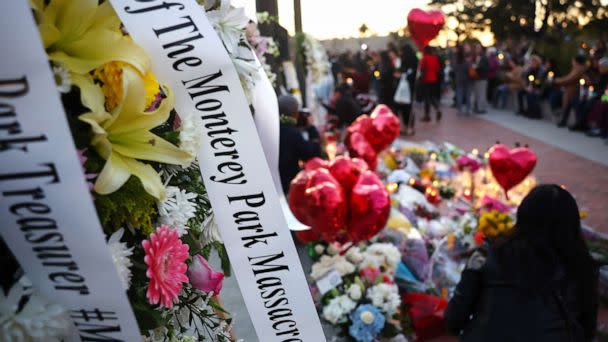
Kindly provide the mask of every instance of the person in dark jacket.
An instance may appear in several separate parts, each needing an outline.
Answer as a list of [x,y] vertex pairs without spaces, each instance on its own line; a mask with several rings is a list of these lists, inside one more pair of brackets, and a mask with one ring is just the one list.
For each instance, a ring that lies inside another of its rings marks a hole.
[[304,162],[312,158],[320,155],[320,145],[317,139],[305,140],[301,130],[298,127],[299,109],[299,105],[296,99],[290,95],[283,95],[278,98],[279,108],[279,112],[281,116],[280,125],[279,158],[279,171],[283,190],[286,195],[288,193],[290,184],[300,170],[300,161]]
[[418,59],[415,51],[410,44],[405,44],[401,51],[401,58],[400,73],[401,75],[405,74],[410,88],[410,93],[412,98],[410,104],[395,104],[397,112],[401,114],[406,131],[406,135],[414,135],[414,127],[415,119],[412,113],[412,104],[414,96],[418,65]]
[[484,341],[500,342],[504,341],[567,342],[592,341],[596,332],[598,301],[598,267],[590,255],[582,233],[578,207],[573,197],[567,191],[556,185],[540,185],[533,189],[522,202],[517,213],[517,224],[512,234],[501,242],[495,241],[486,249],[476,251],[469,260],[445,313],[445,321],[449,331],[460,336],[461,341],[469,342]]
[[393,60],[389,51],[382,51],[380,54],[380,86],[379,103],[384,104],[394,109],[394,96],[396,88],[395,69]]

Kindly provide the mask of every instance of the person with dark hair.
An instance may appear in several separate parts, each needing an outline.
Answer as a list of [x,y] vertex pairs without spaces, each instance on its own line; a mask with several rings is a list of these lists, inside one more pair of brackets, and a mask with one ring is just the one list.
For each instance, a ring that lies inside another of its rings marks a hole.
[[[282,95],[278,99],[280,118],[279,157],[279,172],[284,193],[288,193],[290,183],[300,170],[300,161],[306,161],[312,158],[320,155],[320,144],[318,140],[318,132],[315,137],[309,130],[309,140],[304,139],[302,132],[298,127],[299,116],[299,104],[293,96],[289,95]],[[311,126],[309,123],[306,127]]]
[[394,109],[394,96],[396,88],[394,73],[395,75],[395,69],[393,61],[388,51],[382,51],[380,54],[380,86],[379,103],[384,104]]
[[424,50],[424,54],[420,62],[421,80],[421,84],[420,86],[424,103],[424,116],[422,119],[423,122],[431,122],[430,113],[430,107],[433,107],[436,111],[436,121],[440,121],[442,117],[442,114],[439,108],[438,98],[436,96],[436,89],[439,85],[440,79],[439,73],[442,71],[440,61],[435,49],[427,45]]
[[540,185],[533,189],[524,199],[518,209],[516,225],[512,233],[501,241],[495,241],[486,248],[476,251],[470,258],[445,312],[446,326],[451,333],[460,335],[463,342],[487,341],[583,342],[592,341],[596,332],[598,303],[598,266],[591,256],[584,239],[581,227],[579,209],[571,194],[557,185]]
[[336,88],[336,98],[333,112],[338,118],[338,126],[342,127],[350,125],[358,116],[362,114],[362,110],[354,95],[352,86],[346,83],[343,83]]
[[415,118],[412,113],[412,105],[414,97],[418,65],[418,59],[415,51],[410,44],[405,44],[401,51],[401,64],[399,70],[402,76],[404,73],[410,88],[411,100],[410,104],[395,104],[397,112],[401,114],[406,131],[406,135],[414,135],[414,128]]
[[554,85],[560,87],[564,87],[564,91],[562,101],[562,117],[557,127],[565,127],[568,123],[569,116],[571,111],[576,105],[579,98],[580,86],[580,81],[587,69],[587,62],[584,56],[579,55],[572,59],[572,66],[571,70],[567,75],[558,78],[554,81]]

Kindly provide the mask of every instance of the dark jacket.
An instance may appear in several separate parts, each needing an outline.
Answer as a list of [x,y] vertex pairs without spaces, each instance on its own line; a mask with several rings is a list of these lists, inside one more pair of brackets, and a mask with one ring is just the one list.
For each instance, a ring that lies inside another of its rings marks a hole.
[[288,124],[280,124],[280,131],[279,158],[279,171],[283,190],[286,195],[288,192],[290,183],[300,170],[299,162],[307,160],[320,155],[320,146],[318,143],[306,141],[301,132],[296,126]]
[[515,284],[512,279],[512,275],[501,270],[492,251],[481,250],[474,253],[463,272],[462,277],[445,312],[446,325],[450,333],[461,335],[461,341],[470,342],[484,341],[505,342],[533,341],[538,342],[577,342],[591,341],[595,333],[596,325],[597,301],[589,307],[582,305],[574,282],[566,280],[564,272],[558,272],[550,283],[534,290],[527,290]]

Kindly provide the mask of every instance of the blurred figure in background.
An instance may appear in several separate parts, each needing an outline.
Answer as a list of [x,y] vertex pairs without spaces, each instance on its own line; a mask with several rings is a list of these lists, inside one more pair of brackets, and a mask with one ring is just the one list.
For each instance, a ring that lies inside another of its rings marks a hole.
[[[468,71],[471,63],[465,57],[464,48],[461,46],[457,46],[454,58],[453,68],[455,85],[456,107],[459,115],[465,114],[467,115],[471,113],[471,96],[472,82],[469,76]],[[464,111],[462,110],[464,105]]]
[[487,49],[488,65],[488,85],[487,89],[486,98],[487,102],[492,103],[494,102],[494,98],[498,84],[499,79],[498,78],[499,69],[500,67],[496,49],[495,47],[491,47]]
[[[315,133],[309,128],[314,127],[311,121],[312,119],[309,114],[306,123],[299,122],[300,113],[298,101],[292,95],[282,95],[278,99],[280,118],[279,162],[279,171],[283,190],[286,195],[288,193],[290,183],[300,170],[300,162],[304,162],[312,158],[320,155],[320,145],[318,137],[318,130],[315,137]],[[298,123],[303,126],[310,140],[305,139],[302,132],[298,127]]]
[[442,114],[439,108],[438,98],[436,97],[437,89],[440,83],[440,76],[439,74],[442,70],[439,58],[433,47],[427,46],[424,50],[424,54],[420,62],[421,80],[420,86],[424,103],[424,116],[422,119],[423,122],[431,122],[430,109],[432,106],[436,111],[436,121],[440,121],[442,117]]
[[475,49],[476,54],[475,67],[476,74],[477,76],[474,82],[474,91],[473,89],[475,108],[475,113],[480,114],[486,113],[487,105],[487,95],[488,79],[489,65],[485,47],[478,43]]
[[570,71],[567,75],[558,78],[554,81],[554,85],[558,87],[564,87],[564,91],[562,101],[562,116],[560,122],[558,123],[558,127],[565,127],[568,123],[569,116],[571,111],[577,104],[579,97],[581,79],[587,68],[585,57],[579,55],[572,59],[572,66]]
[[414,100],[416,77],[417,77],[418,59],[414,50],[410,44],[405,44],[401,51],[401,64],[399,70],[399,76],[405,74],[410,88],[411,100],[410,104],[402,104],[396,105],[397,112],[401,115],[404,125],[406,128],[405,135],[414,135],[414,129],[415,117],[412,111],[412,104]]
[[390,108],[394,108],[394,94],[396,89],[395,74],[395,69],[393,60],[389,51],[382,51],[380,54],[380,86],[379,103],[384,104],[390,107]]

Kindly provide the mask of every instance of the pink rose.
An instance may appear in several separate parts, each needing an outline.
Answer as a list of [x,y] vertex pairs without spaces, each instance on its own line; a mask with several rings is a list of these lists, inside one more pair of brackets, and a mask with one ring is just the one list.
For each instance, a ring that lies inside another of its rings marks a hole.
[[188,275],[192,286],[206,293],[213,291],[214,295],[218,295],[220,293],[222,286],[224,277],[224,273],[214,271],[205,258],[200,255],[194,255],[193,261],[188,270]]

